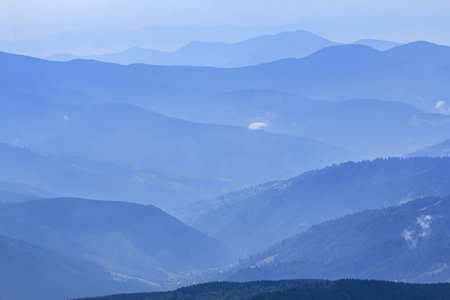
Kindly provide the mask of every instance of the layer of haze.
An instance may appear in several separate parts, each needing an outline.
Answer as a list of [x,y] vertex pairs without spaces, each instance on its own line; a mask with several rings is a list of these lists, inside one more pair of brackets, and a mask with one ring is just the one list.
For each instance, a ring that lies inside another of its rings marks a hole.
[[34,0],[2,0],[0,4],[0,40],[18,40],[35,38],[53,34],[63,31],[85,28],[120,29],[133,29],[150,25],[173,26],[262,25],[287,24],[297,24],[299,29],[309,30],[317,34],[342,42],[349,42],[361,38],[370,38],[387,39],[403,42],[425,39],[439,44],[450,44],[450,36],[447,34],[450,28],[450,2],[446,0],[423,1],[419,0],[393,0],[389,1],[349,0],[340,1],[308,0],[304,1],[290,0],[248,0],[244,1],[230,0],[196,0],[192,1],[178,0],[136,0],[132,1],[116,0],[82,0],[78,1]]

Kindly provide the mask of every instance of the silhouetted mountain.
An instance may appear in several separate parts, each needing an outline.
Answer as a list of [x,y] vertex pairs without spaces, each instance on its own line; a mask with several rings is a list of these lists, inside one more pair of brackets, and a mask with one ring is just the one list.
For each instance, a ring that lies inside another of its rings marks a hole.
[[353,44],[365,45],[371,47],[380,51],[383,51],[391,49],[398,46],[402,45],[402,44],[390,41],[381,40],[373,39],[363,39],[353,42]]
[[175,26],[171,27],[157,26],[148,26],[139,28],[135,30],[83,29],[63,32],[46,37],[28,40],[10,41],[0,41],[0,51],[9,52],[33,56],[44,57],[54,54],[61,53],[71,53],[83,55],[99,53],[105,53],[122,51],[131,47],[138,47],[156,49],[166,51],[172,51],[196,40],[207,42],[224,42],[231,43],[247,39],[264,34],[273,34],[286,31],[290,31],[298,29],[295,25],[275,25],[271,26]]
[[403,205],[358,213],[314,226],[303,233],[288,239],[269,248],[266,252],[251,258],[243,264],[246,268],[238,271],[230,278],[237,280],[285,279],[290,278],[325,278],[329,279],[344,278],[380,279],[394,281],[421,282],[444,282],[450,278],[450,246],[448,242],[450,238],[450,196],[442,198],[428,197],[412,201]]
[[185,284],[204,279],[208,274],[207,268],[220,267],[230,261],[230,252],[218,242],[193,229],[155,207],[123,202],[99,201],[71,198],[38,200],[11,204],[0,204],[0,233],[44,247],[73,257],[86,259],[101,265],[120,279],[137,279],[147,284],[148,288],[157,289],[174,287],[178,284]]
[[440,196],[450,194],[450,158],[411,158],[407,159],[391,158],[356,163],[350,162],[304,173],[300,176],[287,180],[269,183],[222,196],[212,200],[200,202],[173,212],[179,219],[217,239],[229,247],[243,251],[252,252],[260,251],[272,244],[287,237],[306,230],[310,225],[367,209],[384,207],[428,195],[436,195]]
[[435,145],[429,146],[419,150],[407,155],[409,157],[419,157],[423,156],[434,157],[439,157],[450,156],[450,140],[446,140],[442,142]]
[[97,264],[83,260],[69,257],[34,245],[0,235],[0,298],[5,299],[15,299],[19,300],[32,299],[65,299],[79,297],[97,296],[114,293],[140,290],[144,291],[150,289],[144,289],[139,283],[127,284],[115,281],[109,272]]
[[115,295],[95,298],[101,300],[199,300],[220,299],[225,300],[229,299],[274,300],[313,300],[317,299],[338,300],[359,300],[363,299],[372,300],[394,300],[413,299],[422,300],[445,299],[450,292],[450,284],[446,283],[436,284],[410,284],[370,280],[343,279],[335,281],[314,280],[259,281],[242,283],[230,282],[217,282],[195,285],[168,292]]
[[306,31],[289,32],[279,33],[275,35],[266,35],[231,44],[216,42],[192,42],[176,51],[172,52],[164,52],[134,47],[119,53],[103,54],[97,55],[79,56],[66,54],[50,56],[46,59],[60,61],[66,61],[77,58],[86,59],[94,59],[99,61],[125,64],[142,63],[156,65],[212,66],[215,67],[240,67],[270,62],[281,59],[290,58],[300,58],[311,54],[325,47],[336,45],[339,43],[332,42]]

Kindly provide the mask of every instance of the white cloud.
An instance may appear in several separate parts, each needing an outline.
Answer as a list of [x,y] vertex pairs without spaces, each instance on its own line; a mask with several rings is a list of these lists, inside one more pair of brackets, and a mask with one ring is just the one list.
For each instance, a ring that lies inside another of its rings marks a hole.
[[402,236],[408,245],[410,249],[412,249],[416,247],[418,242],[420,238],[425,238],[430,234],[431,230],[431,221],[432,223],[434,217],[430,215],[423,215],[418,218],[417,219],[416,223],[418,226],[420,230],[420,232],[416,232],[415,230],[410,230],[404,229],[402,233]]
[[416,231],[409,231],[405,229],[402,233],[402,236],[405,240],[408,245],[411,249],[416,247],[418,239],[417,238],[413,236],[415,232]]
[[67,115],[66,115],[63,117],[65,121],[68,121],[69,119]]
[[422,216],[417,219],[417,222],[420,227],[421,227],[422,231],[423,232],[418,235],[421,237],[426,237],[430,232],[430,226],[433,219],[434,218],[430,215],[425,215],[427,216]]
[[446,102],[447,101],[440,101],[436,102],[436,103],[434,107],[436,109],[441,108],[439,107],[445,106]]
[[256,130],[267,127],[268,125],[267,123],[263,122],[253,122],[255,123],[251,123],[248,127],[248,129],[252,130]]

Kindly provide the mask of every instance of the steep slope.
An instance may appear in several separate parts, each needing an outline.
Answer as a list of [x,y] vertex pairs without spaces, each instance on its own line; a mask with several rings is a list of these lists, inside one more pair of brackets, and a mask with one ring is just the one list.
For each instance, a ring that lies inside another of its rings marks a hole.
[[231,247],[242,251],[253,252],[259,251],[282,239],[305,230],[311,225],[366,209],[379,208],[426,195],[436,195],[440,196],[450,194],[450,158],[412,158],[406,159],[390,158],[356,163],[350,162],[308,172],[288,180],[269,183],[222,196],[212,200],[200,202],[173,212],[173,214],[188,224],[216,238]]
[[47,299],[51,300],[93,296],[99,296],[112,293],[149,290],[138,284],[127,284],[114,281],[110,273],[97,264],[73,258],[27,243],[0,235],[0,298],[5,299]]
[[245,262],[254,266],[240,270],[231,277],[235,280],[251,280],[297,278],[364,278],[414,282],[441,282],[448,281],[450,277],[450,248],[450,197],[443,198],[429,197],[415,200],[403,205],[377,210],[366,211],[314,226],[305,232],[272,246],[265,252]]
[[120,278],[136,278],[154,288],[166,288],[173,287],[179,282],[184,284],[202,280],[207,275],[203,270],[214,267],[219,267],[229,262],[230,252],[218,242],[179,221],[155,207],[123,202],[99,201],[71,198],[59,198],[33,201],[11,204],[0,204],[0,212],[1,234],[26,241],[73,257],[86,259],[100,264]]
[[162,65],[204,66],[223,67],[240,67],[259,64],[287,58],[300,58],[311,54],[325,47],[336,45],[339,43],[332,42],[306,31],[299,31],[279,33],[275,35],[266,35],[231,44],[216,42],[192,42],[176,51],[172,52],[164,52],[153,50],[134,47],[122,52],[118,53],[82,56],[56,55],[48,57],[49,60],[62,61],[66,61],[77,58],[80,59],[92,59],[105,62],[110,62],[122,64],[145,63],[145,64]]

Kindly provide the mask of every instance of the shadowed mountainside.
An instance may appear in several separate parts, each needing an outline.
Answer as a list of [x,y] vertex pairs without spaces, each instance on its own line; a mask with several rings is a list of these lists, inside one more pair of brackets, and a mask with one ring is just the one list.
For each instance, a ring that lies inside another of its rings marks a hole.
[[173,212],[179,219],[221,241],[230,247],[241,251],[254,252],[259,251],[280,240],[305,230],[311,225],[363,210],[393,205],[419,197],[430,195],[442,196],[450,193],[450,158],[411,158],[407,159],[391,158],[358,162],[348,162],[305,173],[292,179],[272,182],[232,193],[214,199],[199,202]]
[[179,282],[184,284],[203,280],[209,276],[207,269],[220,267],[230,262],[232,254],[223,245],[172,217],[154,206],[146,206],[124,202],[98,201],[75,198],[57,198],[10,204],[0,204],[0,230],[2,234],[28,242],[66,255],[100,264],[115,275],[119,280],[136,279],[146,284],[148,288],[154,290],[175,287]]
[[237,271],[231,278],[240,281],[270,279],[307,278],[325,278],[329,279],[346,278],[377,279],[412,282],[446,282],[450,277],[449,232],[450,218],[450,196],[441,198],[429,197],[415,200],[402,205],[375,210],[365,211],[313,226],[305,232],[274,245],[263,253],[249,259],[242,264],[243,269]]

